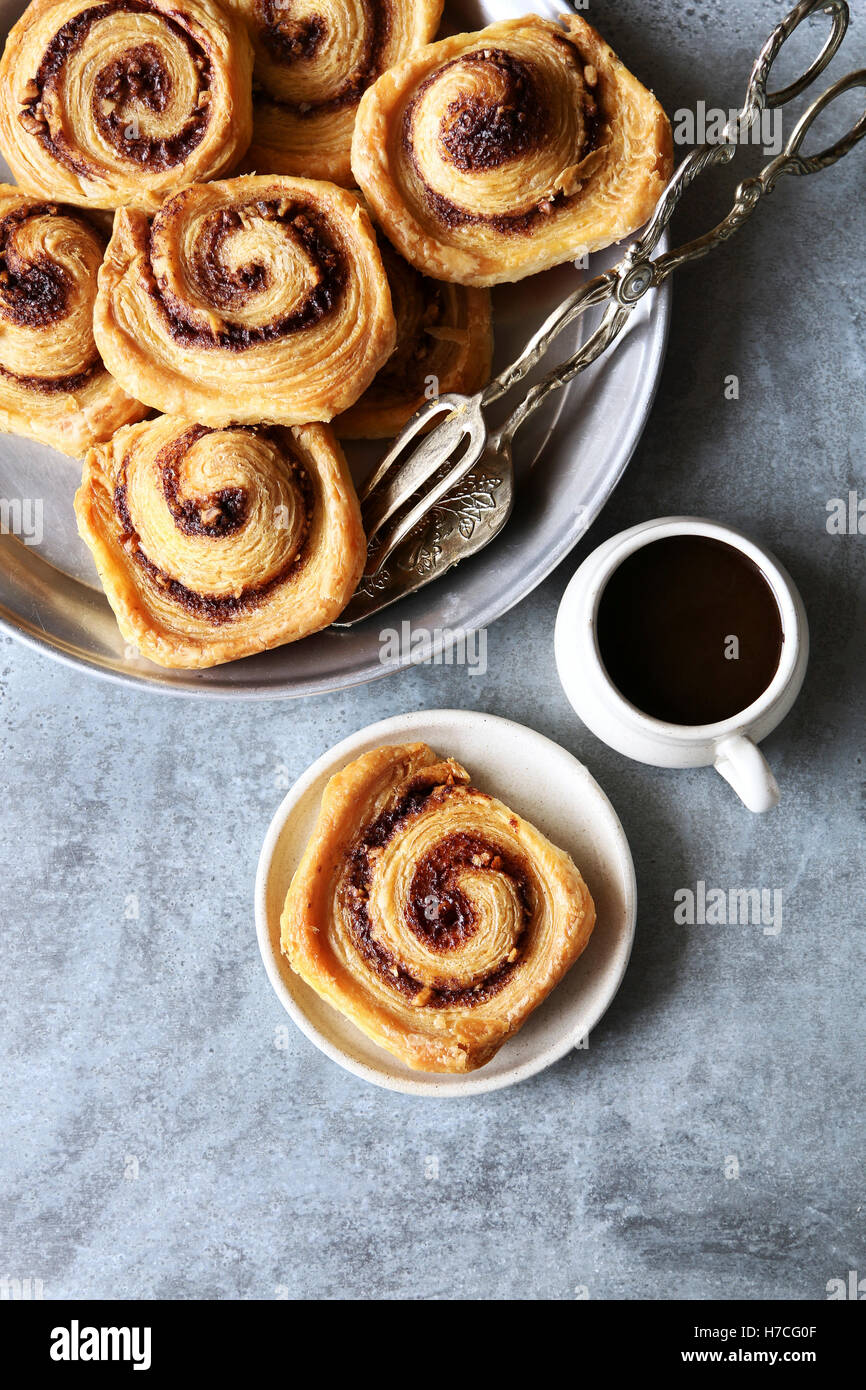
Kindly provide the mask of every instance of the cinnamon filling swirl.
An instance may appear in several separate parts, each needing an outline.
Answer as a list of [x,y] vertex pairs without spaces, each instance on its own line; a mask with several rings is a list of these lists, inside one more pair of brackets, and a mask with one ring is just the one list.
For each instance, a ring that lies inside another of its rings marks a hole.
[[103,367],[98,355],[93,362],[78,373],[52,378],[29,374],[18,374],[0,364],[0,374],[7,380],[22,388],[46,395],[71,394],[88,384]]
[[[302,117],[356,105],[364,92],[387,67],[386,52],[391,33],[391,9],[388,0],[361,0],[361,35],[360,52],[349,71],[340,75],[337,84],[318,97],[308,92],[303,100],[267,90],[267,100]],[[328,42],[333,24],[326,13],[295,15],[295,0],[257,0],[256,13],[260,41],[272,62],[287,69],[302,61],[309,62],[321,54]]]
[[210,59],[205,47],[184,28],[180,10],[170,15],[140,0],[111,0],[79,12],[60,27],[47,45],[35,77],[29,83],[18,116],[19,123],[66,169],[85,176],[96,174],[99,165],[66,137],[62,121],[49,122],[49,112],[63,109],[69,64],[97,26],[118,14],[156,16],[170,38],[184,50],[190,71],[194,73],[192,110],[172,134],[150,134],[142,129],[137,115],[143,110],[159,115],[166,111],[172,96],[172,78],[164,56],[155,42],[145,42],[132,47],[97,70],[90,92],[89,107],[91,118],[100,138],[120,156],[151,172],[163,171],[182,163],[201,142],[209,124]]
[[124,638],[150,660],[168,668],[193,669],[211,667],[297,641],[328,626],[346,604],[363,569],[366,547],[359,506],[344,455],[326,426],[231,425],[217,430],[189,418],[163,415],[115,433],[107,445],[89,451],[75,502],[76,516]]
[[[205,218],[199,230],[189,268],[191,283],[204,300],[223,312],[241,309],[249,299],[271,288],[272,268],[255,261],[231,268],[224,253],[231,237],[243,230],[249,217],[278,223],[305,255],[312,269],[311,283],[290,310],[270,323],[254,327],[244,323],[224,322],[220,328],[205,328],[191,317],[187,305],[168,285],[164,277],[157,277],[148,293],[162,309],[169,332],[182,347],[226,348],[237,351],[281,339],[314,326],[338,309],[348,274],[345,259],[330,233],[326,219],[311,206],[300,202],[287,204],[281,200],[260,200],[251,205],[220,209]],[[150,229],[151,262],[156,264],[165,221],[175,213],[158,213]]]
[[[15,326],[35,330],[52,328],[68,316],[76,293],[76,287],[70,271],[41,252],[29,256],[18,243],[28,223],[66,216],[56,204],[44,203],[16,207],[0,219],[0,318]],[[91,354],[78,370],[53,377],[30,373],[18,373],[0,362],[0,375],[20,387],[47,395],[71,393],[81,388],[102,368],[102,362],[90,338]],[[88,225],[88,230],[104,249],[105,239]]]
[[163,492],[176,526],[185,534],[192,536],[224,537],[238,531],[246,519],[248,508],[248,497],[246,491],[239,487],[222,488],[205,498],[184,498],[181,494],[180,464],[189,447],[212,431],[203,426],[195,426],[163,448],[157,456],[156,465],[161,474]]
[[[542,148],[552,133],[552,116],[545,90],[531,64],[502,49],[485,47],[451,59],[421,82],[402,115],[401,146],[423,189],[429,208],[438,221],[451,230],[465,225],[483,225],[505,234],[528,233],[555,209],[567,206],[572,196],[564,186],[547,190],[542,198],[513,212],[490,213],[458,203],[430,184],[416,148],[417,124],[425,102],[435,95],[436,86],[459,72],[469,79],[467,92],[449,101],[440,115],[436,143],[438,156],[444,165],[467,175],[485,173],[523,159]],[[603,120],[598,101],[585,80],[586,65],[572,42],[556,35],[556,48],[573,80],[582,115],[582,142],[572,155],[575,166],[599,148]],[[471,84],[486,84],[491,91],[474,91]]]
[[26,222],[43,217],[54,217],[59,214],[56,205],[45,203],[15,209],[0,220],[0,311],[6,319],[23,326],[36,328],[51,325],[65,315],[71,288],[69,276],[65,270],[42,255],[30,261],[19,252],[16,233]]
[[[475,96],[453,100],[446,109],[441,123],[439,139],[452,164],[466,172],[497,168],[508,160],[520,158],[543,139],[549,126],[549,113],[530,66],[503,50],[487,50],[481,54],[471,54],[462,60],[462,66],[470,70],[476,64],[495,69],[506,89],[492,105]],[[416,102],[440,75],[436,74],[420,87]]]
[[[131,515],[128,497],[128,472],[131,462],[128,454],[123,460],[112,503],[120,526],[119,542],[155,586],[191,614],[217,627],[260,605],[278,587],[296,578],[307,559],[307,543],[315,499],[311,480],[297,457],[286,457],[286,466],[291,470],[292,484],[301,493],[303,514],[292,552],[281,567],[263,583],[252,583],[229,595],[200,593],[170,575],[145,552]],[[195,443],[216,431],[196,424],[168,443],[158,452],[154,464],[165,502],[176,528],[186,536],[221,539],[240,531],[249,518],[249,496],[243,487],[222,488],[207,496],[185,497],[182,493],[181,469],[184,456]],[[285,442],[278,439],[276,431],[261,427],[237,427],[238,431],[272,441],[285,458]]]
[[[462,832],[447,835],[421,857],[415,868],[406,903],[406,926],[423,945],[442,956],[443,974],[434,986],[417,979],[392,951],[376,940],[369,914],[369,896],[376,860],[390,840],[405,829],[413,817],[433,805],[442,805],[451,796],[484,796],[473,787],[432,785],[423,778],[407,787],[397,802],[375,820],[355,846],[341,892],[355,946],[380,979],[407,999],[429,1008],[472,1007],[490,999],[504,987],[518,967],[532,915],[532,891],[526,870],[516,857],[479,834]],[[522,922],[504,960],[468,986],[447,973],[447,955],[469,942],[479,923],[472,902],[460,886],[460,873],[466,869],[503,875],[509,880],[522,909]]]

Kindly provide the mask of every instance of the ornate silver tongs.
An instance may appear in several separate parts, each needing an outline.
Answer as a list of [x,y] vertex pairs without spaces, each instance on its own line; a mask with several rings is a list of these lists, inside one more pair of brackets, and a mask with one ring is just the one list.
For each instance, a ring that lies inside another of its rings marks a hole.
[[[866,68],[843,76],[813,101],[797,122],[782,152],[755,176],[739,183],[730,213],[710,231],[676,249],[652,257],[684,191],[705,169],[732,161],[738,145],[765,108],[781,107],[802,94],[825,69],[839,48],[848,27],[849,13],[845,0],[801,0],[768,38],[753,66],[743,107],[725,127],[720,143],[696,147],[679,165],[643,232],[614,267],[586,283],[552,312],[515,361],[472,398],[451,393],[430,401],[410,420],[360,492],[369,547],[366,573],[338,625],[352,625],[441,575],[452,565],[485,547],[509,520],[515,489],[510,445],[518,429],[549,396],[596,361],[621,333],[641,299],[681,266],[700,258],[732,236],[784,174],[808,175],[836,163],[866,134],[866,109],[846,135],[815,155],[804,156],[799,151],[813,122],[838,96],[856,87],[866,88]],[[535,384],[496,431],[489,428],[483,412],[515,387],[541,360],[560,333],[588,309],[606,304],[601,320],[576,353]],[[799,78],[777,92],[767,91],[771,69],[785,42],[805,19],[821,9],[831,17],[832,29],[818,56]],[[484,509],[471,517],[472,525],[460,525],[476,505],[483,497]]]

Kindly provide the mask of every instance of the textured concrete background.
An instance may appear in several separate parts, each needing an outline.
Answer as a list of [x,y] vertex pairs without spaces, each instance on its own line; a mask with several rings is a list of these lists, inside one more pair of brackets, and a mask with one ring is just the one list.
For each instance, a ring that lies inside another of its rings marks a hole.
[[[489,633],[489,674],[426,668],[339,696],[255,707],[161,699],[112,687],[39,657],[8,639],[0,644],[4,990],[2,1275],[43,1279],[46,1297],[575,1297],[824,1297],[827,1280],[866,1267],[862,1116],[864,923],[863,612],[865,537],[827,534],[826,501],[866,485],[863,476],[863,203],[866,149],[836,170],[785,186],[733,247],[679,280],[669,354],[654,415],[626,479],[578,555]],[[615,802],[632,842],[641,896],[637,944],[626,982],[589,1046],[521,1087],[464,1102],[411,1100],[366,1086],[325,1059],[291,1026],[287,1050],[274,1045],[286,1017],[270,988],[256,950],[251,896],[258,849],[284,785],[333,742],[370,721],[409,709],[455,705],[503,713],[538,728],[584,759]],[[712,771],[663,772],[627,763],[577,724],[555,678],[552,638],[557,601],[580,556],[612,532],[649,516],[681,511],[711,515],[744,527],[774,549],[801,585],[812,622],[813,660],[798,707],[765,746],[783,788],[782,806],[763,820],[747,814]],[[725,107],[738,100],[752,53],[788,5],[773,0],[645,6],[632,0],[593,0],[590,16],[672,110],[700,99]],[[712,886],[781,889],[785,913],[778,937],[751,926],[686,927],[673,924],[673,893],[702,879]],[[675,231],[691,235],[724,210],[725,196],[697,188]],[[858,1],[849,67],[866,62],[863,12]],[[724,400],[724,377],[739,376],[740,400]]]

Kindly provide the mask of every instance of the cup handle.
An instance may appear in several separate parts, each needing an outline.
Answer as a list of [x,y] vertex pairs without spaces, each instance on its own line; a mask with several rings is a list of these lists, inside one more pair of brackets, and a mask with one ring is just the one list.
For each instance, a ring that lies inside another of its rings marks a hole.
[[778,804],[780,794],[777,782],[766,760],[754,742],[745,735],[736,734],[723,739],[716,745],[714,763],[715,768],[732,787],[749,810],[756,813],[763,813]]

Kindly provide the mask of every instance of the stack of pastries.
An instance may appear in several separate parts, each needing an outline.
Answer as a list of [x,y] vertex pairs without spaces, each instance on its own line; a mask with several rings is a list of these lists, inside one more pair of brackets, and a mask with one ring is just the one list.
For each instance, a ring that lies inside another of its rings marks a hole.
[[337,619],[363,573],[366,545],[355,491],[338,438],[389,438],[432,391],[476,391],[489,377],[492,351],[489,285],[523,278],[611,243],[645,222],[672,171],[670,128],[659,104],[579,15],[558,23],[529,16],[436,41],[443,0],[33,0],[9,35],[0,66],[0,147],[17,183],[0,187],[0,429],[33,437],[84,463],[75,514],[122,632],[146,657],[167,667],[207,667],[302,638]]

